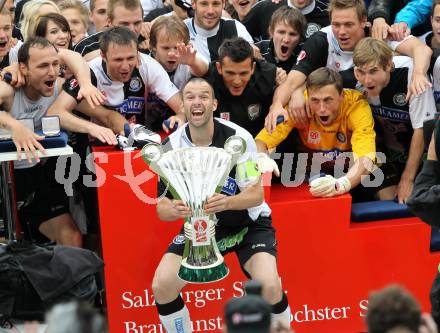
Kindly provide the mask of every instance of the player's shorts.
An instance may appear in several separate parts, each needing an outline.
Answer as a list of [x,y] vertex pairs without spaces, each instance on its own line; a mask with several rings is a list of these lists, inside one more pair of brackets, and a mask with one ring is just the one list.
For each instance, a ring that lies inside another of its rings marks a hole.
[[[245,227],[235,229],[225,228],[216,228],[216,239],[217,245],[222,255],[225,255],[231,252],[235,252],[238,258],[243,271],[249,278],[249,274],[244,269],[245,263],[255,254],[261,252],[265,252],[277,257],[277,244],[275,236],[275,230],[272,225],[272,221],[271,217],[265,217],[259,216],[257,219]],[[176,254],[182,256],[184,251],[185,239],[182,226],[181,232],[173,239],[166,252]]]
[[29,233],[37,241],[43,241],[47,240],[39,233],[38,228],[43,222],[69,212],[68,199],[62,184],[56,183],[55,176],[56,163],[57,157],[53,157],[43,161],[32,168],[16,169],[14,171],[16,198],[20,223],[22,227],[22,232]]

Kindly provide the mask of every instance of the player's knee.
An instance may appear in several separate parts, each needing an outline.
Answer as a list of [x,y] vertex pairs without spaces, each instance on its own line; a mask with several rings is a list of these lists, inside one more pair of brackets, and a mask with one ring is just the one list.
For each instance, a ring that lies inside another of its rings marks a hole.
[[152,289],[154,296],[158,303],[164,304],[169,302],[177,297],[178,292],[175,291],[174,284],[178,278],[176,276],[172,276],[162,271],[156,271],[152,283]]
[[272,304],[274,304],[280,301],[281,300],[282,292],[281,284],[278,277],[268,277],[268,278],[261,281],[262,285],[262,288],[263,296],[266,300]]

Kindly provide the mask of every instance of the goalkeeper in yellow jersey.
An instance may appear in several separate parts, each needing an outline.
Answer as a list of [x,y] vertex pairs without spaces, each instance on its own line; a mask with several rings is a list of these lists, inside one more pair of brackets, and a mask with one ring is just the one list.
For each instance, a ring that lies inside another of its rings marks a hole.
[[[322,167],[321,171],[328,173],[328,166],[335,167],[335,162],[342,153],[353,152],[354,162],[348,169],[346,174],[338,178],[328,175],[313,179],[310,183],[310,191],[313,196],[320,197],[326,197],[344,194],[359,184],[363,175],[367,175],[372,170],[376,147],[375,142],[374,122],[371,110],[366,99],[357,91],[343,89],[341,76],[336,72],[330,69],[322,67],[311,73],[307,78],[305,95],[312,115],[308,126],[300,129],[295,122],[290,119],[278,125],[271,134],[264,129],[256,136],[257,149],[261,153],[267,153],[269,149],[275,148],[285,139],[293,128],[298,128],[301,152],[313,154],[311,169],[313,174],[314,164],[318,159]],[[260,154],[259,164],[261,169],[275,163],[265,155]],[[345,160],[348,154],[343,154]]]

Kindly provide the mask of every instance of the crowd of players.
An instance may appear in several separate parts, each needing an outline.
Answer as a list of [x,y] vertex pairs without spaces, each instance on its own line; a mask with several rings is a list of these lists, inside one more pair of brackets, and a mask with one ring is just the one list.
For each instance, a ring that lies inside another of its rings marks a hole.
[[[436,49],[440,44],[440,0],[434,0],[426,12],[426,6],[411,7],[416,0],[403,7],[404,1],[373,0],[369,7],[361,0],[232,0],[230,4],[222,0],[172,0],[168,3],[144,0],[64,0],[57,2],[46,0],[8,0],[0,13],[0,75],[13,77],[9,82],[0,81],[0,126],[9,129],[18,151],[25,151],[26,159],[14,163],[19,218],[23,228],[32,239],[41,242],[49,239],[63,245],[82,246],[82,236],[69,210],[68,198],[55,179],[56,159],[39,159],[37,151],[45,152],[39,141],[44,138],[27,129],[19,120],[32,117],[36,129],[40,129],[42,116],[58,115],[62,129],[69,131],[74,148],[84,159],[90,142],[117,145],[116,135],[125,135],[127,125],[141,124],[153,131],[177,129],[164,143],[165,147],[222,146],[229,136],[236,134],[243,136],[259,170],[274,172],[284,184],[303,171],[313,196],[322,197],[351,193],[354,200],[394,200],[404,204],[409,198],[431,136],[424,133],[424,124],[436,118],[436,106],[440,93],[440,67]],[[276,266],[276,243],[268,206],[264,201],[261,184],[233,178],[234,192],[225,190],[208,201],[206,210],[219,216],[217,241],[229,239],[221,253],[236,252],[246,274],[263,283],[263,297],[273,305],[274,316],[288,325],[290,312],[286,296],[282,291]],[[182,328],[190,331],[189,314],[179,294],[184,284],[175,277],[182,253],[182,231],[171,244],[154,277],[153,287],[162,323],[170,333]],[[183,202],[169,197],[158,203],[158,214],[164,221],[190,216],[190,212]],[[268,154],[274,150],[282,155],[275,162]],[[411,36],[411,29],[421,36]]]

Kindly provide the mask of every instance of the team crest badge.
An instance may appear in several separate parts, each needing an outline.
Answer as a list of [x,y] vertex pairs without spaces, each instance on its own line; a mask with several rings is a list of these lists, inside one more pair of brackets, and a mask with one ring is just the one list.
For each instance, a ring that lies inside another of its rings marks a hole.
[[230,121],[230,113],[228,112],[221,112],[220,114],[220,118],[227,121]]
[[340,141],[342,143],[346,143],[346,137],[343,133],[339,132],[336,135],[336,136],[339,142]]
[[306,34],[306,38],[310,37],[312,35],[316,32],[320,30],[321,28],[321,26],[315,23],[308,23],[307,26],[305,36]]
[[185,236],[180,234],[178,235],[173,239],[173,243],[177,245],[179,245],[185,243]]
[[77,79],[73,79],[69,82],[69,86],[71,90],[75,89],[78,85],[78,83]]
[[320,132],[315,130],[310,130],[308,134],[308,139],[306,140],[310,143],[315,144],[319,144],[320,142]]
[[261,110],[261,108],[260,104],[253,104],[248,106],[248,116],[250,120],[254,120],[258,118],[260,114]]
[[406,99],[406,97],[404,93],[398,93],[393,96],[393,103],[398,106],[405,106],[403,105],[407,104]]
[[142,86],[140,79],[137,77],[133,78],[132,78],[129,85],[129,90],[133,92],[136,92],[140,90]]

